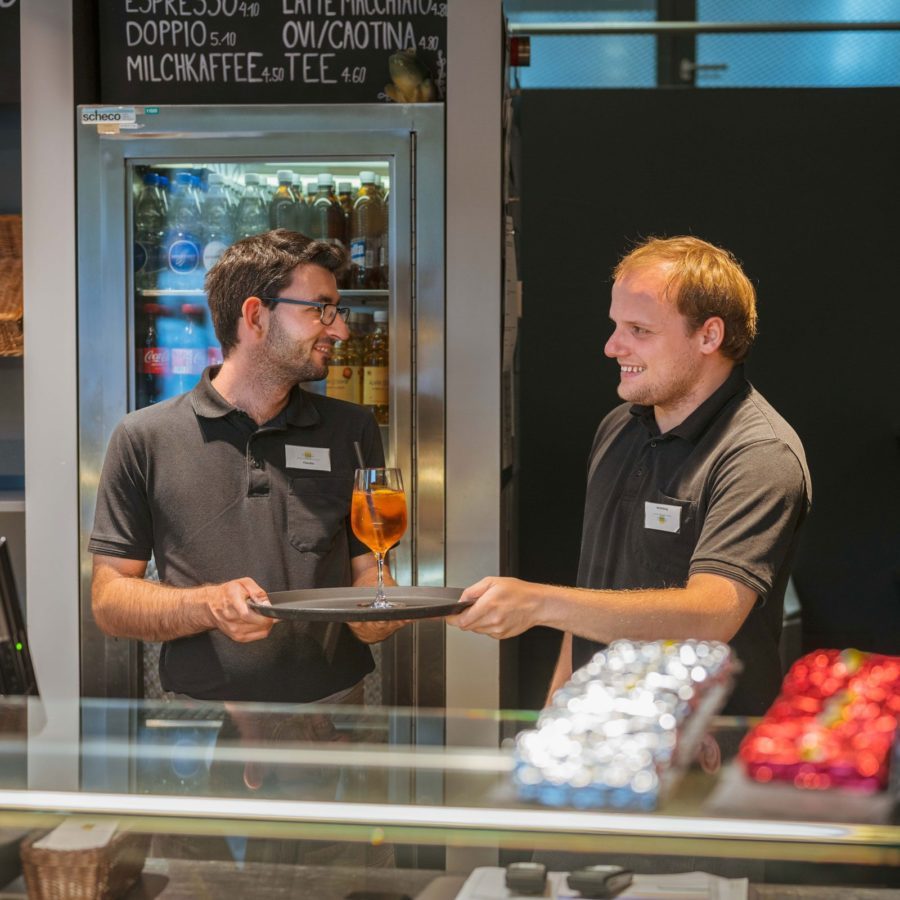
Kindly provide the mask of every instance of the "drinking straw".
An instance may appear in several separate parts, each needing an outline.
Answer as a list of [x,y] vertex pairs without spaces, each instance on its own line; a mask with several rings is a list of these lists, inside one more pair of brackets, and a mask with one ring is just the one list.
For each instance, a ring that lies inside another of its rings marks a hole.
[[[367,483],[365,496],[366,495],[367,504],[372,522],[373,528],[377,533],[380,533],[381,521],[376,519],[376,513],[374,505],[374,501],[372,497],[370,485]],[[360,469],[366,469],[365,461],[358,441],[353,442]]]

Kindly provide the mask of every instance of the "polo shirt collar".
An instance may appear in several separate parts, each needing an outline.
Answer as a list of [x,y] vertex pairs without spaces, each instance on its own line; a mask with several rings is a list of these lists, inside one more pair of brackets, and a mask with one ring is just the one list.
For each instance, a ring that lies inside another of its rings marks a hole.
[[[191,393],[191,403],[196,415],[206,418],[222,418],[231,413],[237,411],[237,407],[229,403],[212,385],[212,379],[219,370],[219,366],[213,366],[205,369],[198,383]],[[303,427],[317,424],[321,417],[308,394],[297,385],[291,389],[287,405],[268,425],[289,425]]]
[[[744,364],[737,364],[721,386],[682,422],[670,430],[666,435],[676,436],[692,443],[696,442],[729,401],[748,385],[744,372]],[[641,419],[651,433],[659,434],[653,412],[653,407],[635,404],[630,408],[630,412]]]

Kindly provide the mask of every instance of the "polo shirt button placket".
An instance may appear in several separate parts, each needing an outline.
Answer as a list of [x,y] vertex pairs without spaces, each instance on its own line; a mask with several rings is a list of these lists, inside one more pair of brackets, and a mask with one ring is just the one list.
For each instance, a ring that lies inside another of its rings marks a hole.
[[249,473],[248,496],[265,496],[269,494],[269,488],[268,477],[263,460],[253,451],[252,445],[248,444],[247,453],[247,458],[249,466]]

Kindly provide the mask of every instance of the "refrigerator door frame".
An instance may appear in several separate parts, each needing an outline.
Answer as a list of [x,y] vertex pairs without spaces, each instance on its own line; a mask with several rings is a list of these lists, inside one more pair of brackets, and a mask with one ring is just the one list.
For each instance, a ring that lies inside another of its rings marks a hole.
[[[136,641],[107,638],[95,626],[90,609],[91,559],[87,550],[103,458],[112,430],[133,404],[133,287],[130,282],[131,184],[129,167],[138,161],[227,161],[333,159],[387,160],[391,168],[391,393],[392,413],[388,457],[406,473],[413,526],[395,561],[401,583],[443,586],[445,569],[444,423],[445,419],[444,326],[445,310],[444,233],[444,105],[340,105],[304,106],[159,106],[155,114],[137,114],[138,128],[103,134],[94,126],[77,126],[78,336],[81,695],[140,697],[139,646]],[[400,632],[385,646],[381,661],[382,682],[392,704],[421,707],[444,705],[444,636],[442,620],[428,620]]]

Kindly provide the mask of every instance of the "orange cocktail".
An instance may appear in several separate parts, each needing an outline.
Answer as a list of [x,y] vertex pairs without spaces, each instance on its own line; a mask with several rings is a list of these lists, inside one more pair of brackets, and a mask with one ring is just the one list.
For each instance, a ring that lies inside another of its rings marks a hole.
[[377,565],[377,587],[374,601],[369,605],[379,608],[386,608],[396,605],[388,602],[384,594],[383,571],[385,553],[400,540],[407,528],[407,507],[401,473],[398,468],[361,468],[356,470],[351,505],[351,526],[355,535],[373,551]]
[[351,515],[351,526],[355,535],[374,552],[385,553],[401,539],[407,529],[407,506],[404,492],[382,488],[377,488],[369,492],[355,490],[352,496]]

